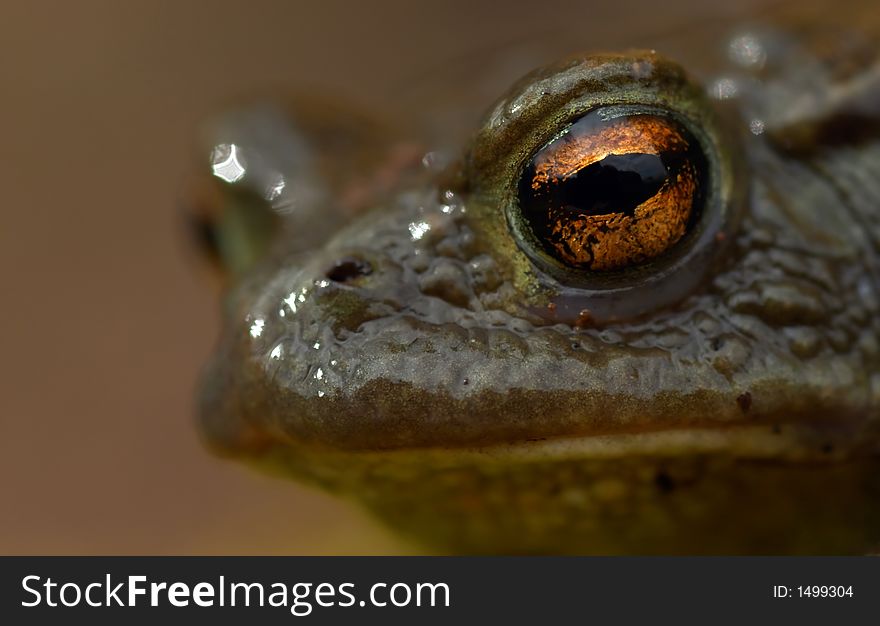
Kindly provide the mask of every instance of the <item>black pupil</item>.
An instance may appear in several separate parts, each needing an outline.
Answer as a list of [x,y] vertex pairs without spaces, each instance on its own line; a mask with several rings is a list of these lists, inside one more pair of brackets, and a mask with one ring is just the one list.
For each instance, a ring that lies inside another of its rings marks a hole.
[[[660,157],[653,154],[632,153],[620,155],[612,154],[584,168],[556,185],[551,186],[549,194],[541,199],[544,203],[550,200],[550,204],[588,215],[602,215],[610,213],[622,213],[633,216],[635,208],[656,194],[667,179],[667,169]],[[530,193],[521,190],[521,197],[530,197]],[[524,177],[523,182],[528,183],[531,177]]]

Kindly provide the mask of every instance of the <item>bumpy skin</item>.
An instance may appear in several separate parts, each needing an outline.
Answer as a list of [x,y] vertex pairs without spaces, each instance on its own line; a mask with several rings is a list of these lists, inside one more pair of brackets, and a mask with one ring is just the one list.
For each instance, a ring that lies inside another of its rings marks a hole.
[[[871,37],[851,39],[845,54],[829,53],[824,31],[804,28],[792,32],[759,29],[753,37],[766,61],[743,60],[707,89],[724,97],[736,86],[735,101],[714,102],[676,65],[648,52],[575,57],[529,75],[497,102],[459,160],[442,171],[397,159],[395,186],[364,184],[363,171],[386,177],[393,141],[331,152],[322,133],[299,129],[304,154],[314,153],[319,164],[338,156],[339,172],[366,153],[377,156],[351,179],[307,177],[289,169],[279,228],[263,259],[234,277],[219,347],[205,376],[201,424],[211,444],[220,452],[247,458],[357,498],[395,527],[446,551],[489,553],[862,553],[880,542],[880,265],[880,139],[876,120],[880,66]],[[711,192],[701,228],[674,255],[634,272],[602,278],[575,276],[547,265],[524,247],[511,214],[518,173],[526,159],[580,113],[607,104],[636,104],[671,111],[699,134],[712,162]]]

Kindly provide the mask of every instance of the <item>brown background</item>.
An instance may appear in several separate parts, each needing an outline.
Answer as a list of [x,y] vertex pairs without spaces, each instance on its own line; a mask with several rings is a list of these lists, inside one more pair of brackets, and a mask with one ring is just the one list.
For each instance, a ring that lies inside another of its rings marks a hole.
[[[435,2],[266,2],[215,0],[208,2],[58,2],[5,3],[0,24],[0,192],[3,220],[0,229],[0,553],[372,553],[409,551],[359,512],[323,494],[214,459],[203,450],[191,423],[195,380],[216,336],[219,307],[183,238],[178,203],[183,178],[191,164],[193,128],[199,119],[230,97],[273,86],[314,84],[380,107],[395,100],[413,76],[427,82],[447,58],[481,54],[498,43],[564,28],[582,37],[582,48],[622,47],[647,41],[665,28],[695,24],[708,15],[747,14],[759,0],[714,7],[704,2]],[[444,93],[454,100],[456,86],[441,84]]]

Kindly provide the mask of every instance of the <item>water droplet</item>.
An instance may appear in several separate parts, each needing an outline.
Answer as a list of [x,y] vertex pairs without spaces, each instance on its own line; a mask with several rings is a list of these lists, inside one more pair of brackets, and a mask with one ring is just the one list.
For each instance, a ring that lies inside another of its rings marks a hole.
[[213,148],[210,158],[212,170],[214,175],[229,183],[233,183],[239,180],[244,176],[246,169],[239,157],[238,152],[238,147],[234,144],[219,144]]
[[734,80],[730,78],[721,78],[712,83],[709,89],[709,92],[712,97],[718,100],[726,100],[736,97],[738,93],[738,86]]
[[728,50],[729,58],[740,67],[759,69],[765,64],[767,55],[764,47],[755,35],[751,34],[745,34],[736,37],[730,42]]

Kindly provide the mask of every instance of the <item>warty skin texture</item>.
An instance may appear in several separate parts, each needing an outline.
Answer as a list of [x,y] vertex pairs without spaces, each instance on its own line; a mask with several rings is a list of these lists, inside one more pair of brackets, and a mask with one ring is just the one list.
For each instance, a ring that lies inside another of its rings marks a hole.
[[[200,423],[212,447],[356,498],[400,530],[444,551],[490,553],[864,553],[880,540],[880,459],[878,455],[880,269],[880,142],[875,121],[879,59],[871,38],[853,39],[845,53],[830,53],[823,29],[797,25],[754,31],[765,58],[760,66],[741,63],[715,83],[699,84],[675,64],[650,51],[575,56],[530,74],[500,98],[454,164],[442,169],[403,164],[390,185],[372,188],[367,201],[338,200],[350,181],[338,175],[323,187],[315,174],[300,181],[312,203],[294,202],[262,258],[234,276],[226,303],[224,333],[205,376]],[[698,230],[669,257],[617,276],[583,276],[555,268],[524,244],[516,226],[514,191],[524,162],[579,114],[606,105],[632,105],[670,112],[697,133],[711,161],[711,189]],[[303,154],[350,169],[351,149],[337,159],[320,134],[305,130]],[[351,174],[351,181],[382,170],[382,157]],[[381,139],[372,154],[392,154],[395,148]],[[736,85],[734,102],[723,90]]]

